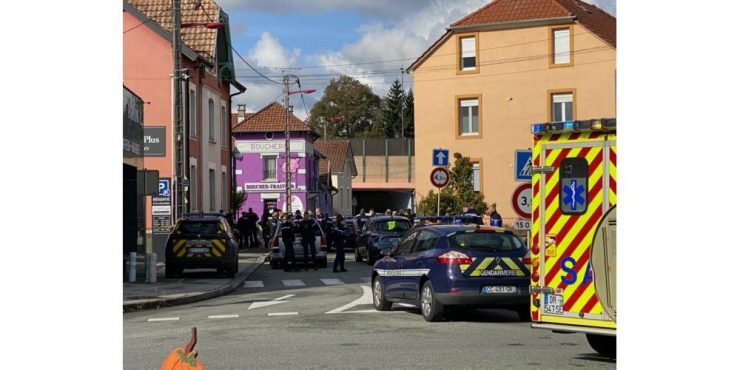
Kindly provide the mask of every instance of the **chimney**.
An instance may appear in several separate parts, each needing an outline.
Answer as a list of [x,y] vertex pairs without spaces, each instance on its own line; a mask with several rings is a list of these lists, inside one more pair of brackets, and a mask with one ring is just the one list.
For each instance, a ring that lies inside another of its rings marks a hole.
[[244,104],[238,104],[237,117],[237,122],[240,123],[244,121],[245,119],[245,115],[246,105]]

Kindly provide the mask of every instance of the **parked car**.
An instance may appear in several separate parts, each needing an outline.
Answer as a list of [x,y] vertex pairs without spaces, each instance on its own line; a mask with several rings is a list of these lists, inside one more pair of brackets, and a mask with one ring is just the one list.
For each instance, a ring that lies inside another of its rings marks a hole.
[[389,254],[391,249],[399,242],[401,238],[413,225],[407,218],[399,216],[377,216],[368,220],[364,231],[358,236],[355,251],[355,260],[358,262],[365,260],[371,265],[383,256]]
[[229,277],[234,277],[238,269],[238,245],[232,229],[224,216],[219,214],[205,213],[188,213],[179,219],[169,236],[165,248],[165,276],[169,279],[181,274],[185,268],[215,268],[220,273],[224,273]]
[[[286,227],[286,223],[281,221],[277,224],[276,231],[273,235],[271,243],[270,264],[273,269],[281,268],[285,258],[285,247],[283,243],[281,228]],[[326,268],[327,264],[327,247],[325,233],[322,229],[319,222],[313,220],[314,228],[316,251],[316,262],[318,267]],[[296,233],[293,247],[295,260],[298,263],[306,263],[310,257],[310,251],[308,256],[304,256],[303,247],[301,243],[302,239],[300,234]]]
[[528,253],[528,249],[520,238],[510,231],[500,228],[463,225],[434,225],[418,227],[409,231],[391,253],[375,263],[371,276],[374,307],[380,311],[389,310],[394,302],[414,304],[420,307],[425,321],[438,321],[443,319],[446,309],[451,306],[484,307],[514,309],[522,320],[530,320],[529,271],[524,260]]

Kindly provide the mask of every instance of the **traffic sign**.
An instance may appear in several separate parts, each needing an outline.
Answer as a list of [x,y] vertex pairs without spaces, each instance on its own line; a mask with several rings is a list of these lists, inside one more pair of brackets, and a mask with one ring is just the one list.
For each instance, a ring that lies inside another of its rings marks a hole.
[[445,149],[433,149],[433,166],[442,166],[444,167],[448,166],[449,160],[449,150]]
[[530,230],[531,224],[531,220],[529,219],[516,219],[514,223],[513,228],[516,230]]
[[160,179],[159,181],[158,192],[158,196],[169,196],[170,194],[170,180],[168,179]]
[[450,176],[448,171],[444,168],[438,167],[432,170],[430,177],[432,183],[435,187],[442,188],[448,184]]
[[523,218],[531,218],[531,183],[526,183],[518,186],[514,192],[512,198],[512,202],[513,208],[516,213]]
[[532,154],[531,150],[515,150],[515,181],[522,181],[531,182],[532,176],[531,170],[532,166]]

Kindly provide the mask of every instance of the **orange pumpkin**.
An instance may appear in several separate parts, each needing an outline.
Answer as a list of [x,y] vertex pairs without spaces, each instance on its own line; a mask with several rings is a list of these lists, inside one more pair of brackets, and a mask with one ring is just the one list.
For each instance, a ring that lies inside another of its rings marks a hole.
[[185,347],[180,347],[176,348],[168,354],[160,368],[162,370],[186,370],[190,369],[203,370],[206,369],[197,357],[197,352],[194,348],[197,341],[197,332],[195,327],[193,326],[190,340]]

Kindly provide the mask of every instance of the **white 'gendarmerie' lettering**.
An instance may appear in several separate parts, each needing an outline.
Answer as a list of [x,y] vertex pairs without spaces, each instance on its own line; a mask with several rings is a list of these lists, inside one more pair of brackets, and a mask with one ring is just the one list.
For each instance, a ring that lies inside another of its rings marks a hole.
[[516,276],[516,271],[514,270],[482,270],[480,276]]
[[429,270],[430,269],[375,269],[379,276],[422,276],[428,274]]

